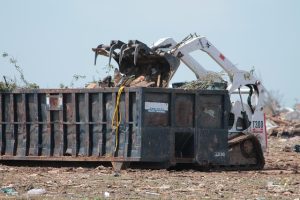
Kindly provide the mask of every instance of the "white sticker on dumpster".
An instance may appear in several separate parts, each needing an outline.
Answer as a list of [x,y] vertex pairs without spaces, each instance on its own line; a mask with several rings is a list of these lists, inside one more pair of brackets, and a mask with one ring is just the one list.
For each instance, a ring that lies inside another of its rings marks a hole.
[[162,113],[166,113],[168,110],[168,103],[154,102],[145,102],[145,110],[147,110],[149,112]]

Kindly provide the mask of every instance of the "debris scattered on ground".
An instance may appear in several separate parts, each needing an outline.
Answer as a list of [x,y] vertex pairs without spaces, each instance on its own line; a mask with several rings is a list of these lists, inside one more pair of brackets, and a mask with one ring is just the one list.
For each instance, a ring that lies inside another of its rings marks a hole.
[[290,108],[283,108],[277,107],[272,109],[277,111],[275,112],[266,112],[267,119],[266,123],[268,135],[270,136],[285,137],[300,136],[300,105],[296,104],[294,109]]
[[[12,166],[0,165],[0,188],[3,186],[12,186],[18,192],[18,196],[13,196],[0,192],[0,199],[10,198],[15,199],[56,199],[72,199],[76,200],[89,199],[200,199],[219,199],[223,197],[225,199],[297,199],[300,195],[300,182],[299,178],[300,160],[299,153],[293,151],[289,152],[281,151],[285,146],[292,147],[300,144],[300,135],[295,137],[285,138],[270,137],[268,143],[268,151],[265,155],[266,163],[264,170],[256,171],[234,171],[212,172],[203,172],[195,170],[157,170],[133,169],[121,170],[121,176],[117,177],[112,176],[113,172],[112,168],[99,165],[92,167],[83,166],[79,167],[38,167]],[[46,190],[46,194],[39,196],[30,196],[26,194],[29,189],[42,188]]]
[[269,136],[286,137],[290,137],[298,135],[300,136],[300,118],[296,120],[285,120],[287,119],[283,117],[286,115],[280,114],[282,115],[272,116],[267,116],[267,131]]
[[110,197],[110,193],[108,192],[104,192],[104,196],[105,198],[109,198]]
[[292,152],[292,148],[289,146],[285,146],[283,149],[283,151],[288,152]]
[[35,188],[37,189],[32,189],[28,191],[27,192],[28,195],[42,195],[46,193],[46,190],[41,188]]
[[287,121],[295,122],[299,122],[300,120],[300,111],[296,110],[294,111],[287,112],[284,116],[284,119]]
[[11,185],[7,186],[0,188],[0,191],[5,194],[10,195],[17,195],[18,193],[15,188]]

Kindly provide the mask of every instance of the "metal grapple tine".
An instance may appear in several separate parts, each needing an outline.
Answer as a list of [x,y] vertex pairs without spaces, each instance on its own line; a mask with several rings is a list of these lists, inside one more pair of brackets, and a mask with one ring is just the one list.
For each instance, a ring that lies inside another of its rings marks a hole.
[[140,50],[141,46],[141,44],[137,44],[135,47],[134,56],[134,65],[136,65],[138,57],[138,54]]
[[127,47],[128,45],[127,44],[123,44],[120,49],[119,58],[119,63],[120,65],[123,57],[124,51]]
[[117,47],[117,44],[113,44],[110,49],[109,56],[109,61],[108,65],[110,66],[111,60],[112,55],[114,51]]
[[111,42],[111,46],[109,56],[109,64],[110,66],[112,54],[114,53],[114,50],[119,48],[120,49],[125,43],[119,40],[112,40]]
[[120,51],[119,60],[119,64],[121,64],[121,62],[124,56],[125,51],[130,49],[136,45],[138,43],[135,43],[139,41],[135,40],[128,40],[128,42],[126,45],[125,43],[121,46]]
[[140,50],[141,50],[143,49],[147,54],[151,52],[152,51],[148,46],[143,43],[139,43],[135,45],[133,46],[135,46],[134,57],[134,65],[136,65]]
[[97,57],[98,57],[98,53],[97,49],[102,48],[103,44],[99,44],[101,45],[98,45],[96,49],[94,49],[95,53],[94,61],[94,65],[96,65]]
[[97,51],[95,51],[94,64],[95,65],[96,65],[97,57],[98,56]]

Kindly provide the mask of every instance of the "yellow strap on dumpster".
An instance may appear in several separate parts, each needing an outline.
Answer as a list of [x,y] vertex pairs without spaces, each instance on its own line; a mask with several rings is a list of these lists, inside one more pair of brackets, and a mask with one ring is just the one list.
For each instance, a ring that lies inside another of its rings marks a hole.
[[115,138],[116,136],[115,143],[115,147],[114,152],[116,152],[118,147],[119,139],[119,126],[121,122],[121,113],[119,116],[119,105],[122,92],[124,90],[125,86],[121,86],[118,91],[118,93],[115,107],[111,125],[115,130]]

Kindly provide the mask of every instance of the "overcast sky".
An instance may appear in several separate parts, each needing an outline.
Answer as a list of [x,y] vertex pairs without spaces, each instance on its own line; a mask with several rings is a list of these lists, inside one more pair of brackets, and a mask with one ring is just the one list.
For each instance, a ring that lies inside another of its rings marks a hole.
[[[148,1],[134,0],[122,1],[78,0],[28,0],[24,1],[10,0],[0,0],[0,18],[1,22],[0,37],[0,53],[6,52],[18,60],[18,64],[22,67],[26,79],[36,83],[44,88],[57,88],[60,84],[71,85],[73,74],[85,75],[87,79],[76,82],[76,86],[83,86],[86,82],[106,76],[104,68],[109,59],[101,57],[96,67],[93,63],[94,54],[91,49],[101,43],[109,44],[111,39],[118,39],[126,42],[130,39],[137,39],[150,45],[161,37],[171,37],[179,41],[189,34],[195,32],[206,37],[229,59],[241,69],[250,70],[254,67],[257,75],[262,79],[263,83],[268,90],[279,91],[283,96],[283,103],[288,106],[293,106],[296,98],[300,99],[300,49],[300,1],[294,0],[253,0],[249,1],[235,0],[196,0],[192,1],[166,0],[154,0]],[[221,68],[202,52],[195,52],[191,54],[208,70],[221,71]],[[12,78],[18,75],[7,59],[0,56],[0,80],[4,74]],[[189,69],[182,64],[172,82],[194,80],[195,76]]]

